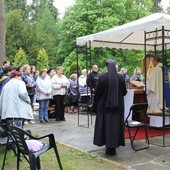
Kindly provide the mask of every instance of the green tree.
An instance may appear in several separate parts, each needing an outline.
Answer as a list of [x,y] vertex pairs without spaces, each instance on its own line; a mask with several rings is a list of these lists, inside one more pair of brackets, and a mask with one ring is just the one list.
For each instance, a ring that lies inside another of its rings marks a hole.
[[6,23],[7,21],[6,28],[7,32],[6,37],[6,43],[7,55],[11,62],[13,62],[13,57],[18,49],[21,47],[27,53],[28,50],[26,50],[27,47],[28,37],[30,33],[27,29],[26,26],[25,22],[22,19],[21,14],[21,10],[13,10],[8,13],[7,12]]
[[15,10],[21,10],[21,14],[22,20],[27,20],[29,16],[30,8],[27,4],[27,0],[11,0],[13,1],[9,0],[6,0],[6,12],[9,12]]
[[77,37],[98,32],[112,27],[118,25],[122,23],[125,17],[125,15],[124,0],[120,2],[119,2],[115,0],[103,1],[100,3],[96,2],[96,0],[77,0],[75,5],[67,10],[65,15],[63,19],[60,23],[59,31],[60,39],[60,43],[58,47],[57,54],[59,57],[60,55],[58,63],[59,62],[63,62],[66,57],[74,50],[75,50],[75,41],[76,37]]
[[126,0],[125,4],[126,14],[125,21],[126,23],[131,21],[136,20],[145,16],[149,15],[151,12],[153,7],[153,3],[152,0]]
[[[24,8],[20,9],[12,10],[7,13],[7,38],[6,42],[7,51],[7,55],[10,61],[12,61],[16,51],[21,47],[26,52],[29,63],[35,65],[36,61],[36,56],[38,52],[38,49],[43,48],[45,48],[49,56],[50,56],[49,63],[50,66],[54,66],[56,62],[55,58],[57,58],[57,52],[56,48],[58,45],[58,28],[57,24],[56,15],[54,15],[55,11],[54,8],[52,11],[52,4],[47,4],[52,1],[43,0],[44,3],[43,6],[41,5],[42,10],[41,8],[41,13],[37,13],[40,11],[40,10],[34,10],[37,12],[36,16],[35,14],[34,20],[30,18],[23,20],[22,17],[22,9]],[[34,8],[40,8],[39,0],[37,0],[37,5],[38,6],[34,5]],[[10,0],[9,3],[13,3]]]
[[152,13],[161,12],[163,12],[163,9],[160,4],[161,2],[161,0],[152,0],[153,4],[152,11]]
[[[70,61],[76,58],[76,57],[72,55],[75,55],[75,41],[76,37],[78,37],[91,34],[111,28],[140,18],[149,15],[151,12],[152,6],[153,4],[151,0],[123,0],[119,1],[115,0],[103,0],[99,1],[93,0],[77,0],[75,5],[69,8],[66,12],[63,20],[61,20],[59,29],[60,41],[57,52],[58,58],[60,61],[57,62],[64,62],[63,66],[69,70],[70,65],[68,61]],[[128,59],[126,59],[128,53],[131,53],[130,59],[136,61],[137,56],[134,52],[125,50],[117,49],[98,49],[92,48],[92,52],[91,56],[92,56],[91,64],[98,64],[101,70],[104,70],[104,61],[108,58],[114,58],[120,66],[124,64]],[[131,64],[130,70],[135,67],[135,64]],[[89,57],[88,60],[88,68],[90,68],[89,63]],[[143,53],[142,56],[143,58]]]
[[[21,47],[26,53],[29,64],[37,65],[36,56],[38,52],[38,49],[44,48],[49,56],[49,66],[52,67],[63,64],[69,75],[75,67],[76,57],[75,49],[76,45],[75,41],[77,37],[95,33],[101,31],[135,20],[148,15],[154,11],[159,11],[157,7],[160,7],[160,0],[152,1],[154,0],[120,0],[122,1],[114,0],[76,0],[76,4],[68,8],[63,18],[59,20],[58,17],[58,11],[53,4],[53,0],[32,0],[32,5],[27,5],[26,0],[7,0],[7,39],[6,44],[7,50],[7,55],[11,62],[16,51]],[[104,70],[103,62],[108,57],[114,57],[117,61],[119,67],[125,62],[131,62],[125,56],[131,55],[130,57],[132,61],[137,61],[138,54],[141,54],[141,52],[116,49],[98,49],[92,48],[92,64],[95,63],[99,65],[102,70]],[[86,66],[86,57],[83,53],[81,61],[80,68]],[[135,64],[131,63],[130,68],[135,67]],[[72,67],[69,62],[72,62]],[[69,69],[70,65],[72,69]]]
[[[70,57],[66,57],[65,62],[64,60],[62,67],[63,65],[64,71],[64,76],[65,74],[68,78],[76,69],[77,71],[77,63],[76,54],[74,50],[70,55]],[[81,72],[81,70],[85,68],[86,68],[86,56],[82,54],[80,54],[79,57],[79,61],[78,70],[80,74]]]
[[168,7],[167,8],[167,14],[170,14],[170,6]]
[[4,0],[0,0],[0,63],[2,66],[2,62],[6,59],[5,42],[5,28],[6,24],[5,19],[5,7]]
[[44,50],[43,48],[39,50],[37,58],[37,69],[40,70],[45,68],[48,69],[49,65],[48,56],[45,50],[45,48]]
[[58,33],[58,26],[57,22],[54,17],[52,13],[48,7],[48,5],[43,5],[45,6],[43,12],[42,12],[40,17],[38,17],[36,22],[32,24],[36,33],[35,37],[34,35],[35,42],[33,43],[35,47],[39,46],[39,48],[43,48],[46,49],[47,52],[50,57],[49,62],[50,66],[54,66],[56,64],[57,52],[56,47],[57,47],[59,42]]
[[41,17],[41,15],[46,7],[48,7],[51,12],[52,15],[55,20],[58,20],[58,14],[59,16],[58,9],[53,5],[54,1],[55,0],[32,0],[32,2],[30,6],[31,10],[30,11],[30,17],[32,21],[37,21],[35,20],[39,17]]
[[16,66],[22,66],[26,64],[28,64],[28,60],[27,59],[26,54],[22,48],[20,48],[17,52],[15,56],[14,55],[14,60],[13,65]]

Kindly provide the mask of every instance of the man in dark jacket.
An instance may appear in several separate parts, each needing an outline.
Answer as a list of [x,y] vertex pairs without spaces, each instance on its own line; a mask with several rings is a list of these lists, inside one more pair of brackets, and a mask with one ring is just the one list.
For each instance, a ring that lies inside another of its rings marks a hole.
[[93,65],[92,68],[92,72],[89,73],[87,77],[87,86],[90,87],[92,96],[94,93],[97,81],[100,75],[99,70],[97,65]]

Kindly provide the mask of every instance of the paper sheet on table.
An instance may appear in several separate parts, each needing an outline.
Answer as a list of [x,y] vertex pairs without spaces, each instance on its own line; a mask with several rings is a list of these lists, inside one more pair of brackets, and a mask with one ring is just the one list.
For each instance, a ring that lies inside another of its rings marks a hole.
[[141,124],[141,122],[135,121],[133,122],[129,123],[133,125],[137,125]]
[[144,87],[146,85],[142,82],[138,81],[131,81],[129,82],[137,87]]

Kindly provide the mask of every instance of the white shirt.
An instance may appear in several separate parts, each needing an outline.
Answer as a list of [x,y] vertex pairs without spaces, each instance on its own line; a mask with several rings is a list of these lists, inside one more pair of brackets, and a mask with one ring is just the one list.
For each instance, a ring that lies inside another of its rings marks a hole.
[[63,84],[67,86],[68,89],[69,85],[69,82],[67,78],[65,78],[67,77],[63,75],[59,76],[56,74],[52,77],[52,96],[57,95],[65,95],[66,91],[66,89],[61,87],[61,84]]

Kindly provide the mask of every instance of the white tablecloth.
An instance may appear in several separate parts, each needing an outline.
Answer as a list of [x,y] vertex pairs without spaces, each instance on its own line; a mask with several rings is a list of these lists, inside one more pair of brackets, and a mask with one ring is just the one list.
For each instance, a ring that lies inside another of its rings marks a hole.
[[[132,90],[128,89],[128,91],[124,98],[125,109],[124,116],[124,120],[125,120],[129,113],[130,108],[133,104],[134,96],[134,90]],[[130,120],[132,119],[132,115],[127,119]]]

